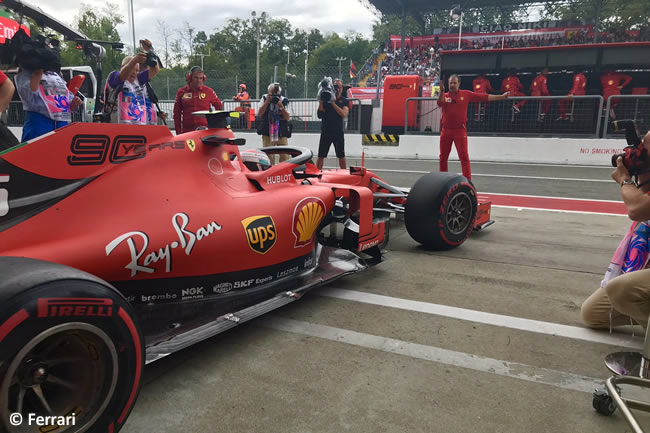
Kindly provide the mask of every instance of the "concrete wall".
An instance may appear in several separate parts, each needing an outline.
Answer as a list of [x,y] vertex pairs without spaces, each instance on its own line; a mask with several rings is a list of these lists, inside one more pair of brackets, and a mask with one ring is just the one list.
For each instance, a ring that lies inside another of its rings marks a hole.
[[[611,164],[611,156],[615,153],[620,153],[626,144],[625,139],[591,139],[545,138],[493,137],[469,137],[469,157],[474,161],[513,162],[559,164],[600,165],[607,166]],[[399,146],[362,145],[362,136],[355,134],[346,134],[346,155],[360,158],[363,146],[367,157],[389,158],[437,159],[439,152],[439,136],[401,135]],[[289,145],[307,147],[317,154],[319,134],[294,134]],[[261,137],[250,133],[238,133],[237,137],[247,139],[246,149],[261,147]],[[450,160],[457,160],[457,153],[453,148]],[[330,149],[330,156],[334,157],[334,150]]]

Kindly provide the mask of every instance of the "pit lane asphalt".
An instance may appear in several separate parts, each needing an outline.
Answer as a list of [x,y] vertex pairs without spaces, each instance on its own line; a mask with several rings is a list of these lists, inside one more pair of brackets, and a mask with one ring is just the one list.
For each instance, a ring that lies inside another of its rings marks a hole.
[[[316,290],[289,306],[145,367],[143,389],[123,432],[355,432],[624,432],[629,430],[619,411],[610,417],[598,416],[591,407],[591,389],[610,376],[602,363],[606,353],[642,346],[641,338],[622,332],[612,335],[621,342],[612,343],[607,332],[581,334],[580,304],[598,285],[614,250],[630,223],[625,216],[600,215],[494,208],[495,225],[473,235],[463,246],[448,252],[427,252],[410,239],[401,220],[392,221],[391,238],[384,263]],[[475,174],[504,174],[523,177],[474,176],[479,191],[614,200],[618,200],[618,187],[612,182],[567,181],[548,178],[609,179],[610,168],[559,167],[473,163]],[[438,162],[367,160],[367,167],[397,171],[376,172],[394,185],[411,186],[419,175],[410,171],[426,171]],[[650,431],[650,415],[636,412],[642,425]],[[443,307],[455,307],[449,314],[440,311]],[[524,319],[524,326],[516,326],[516,319]],[[458,164],[451,163],[450,170],[459,170]]]

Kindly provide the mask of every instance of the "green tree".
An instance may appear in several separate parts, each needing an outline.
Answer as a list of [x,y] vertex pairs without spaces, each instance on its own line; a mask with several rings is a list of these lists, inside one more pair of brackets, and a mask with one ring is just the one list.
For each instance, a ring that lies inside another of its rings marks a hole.
[[557,4],[551,2],[546,4],[542,11],[543,17],[549,19],[573,20],[578,19],[593,22],[598,16],[601,23],[599,27],[601,30],[616,29],[642,29],[648,27],[647,18],[650,14],[650,2],[647,0],[568,0],[565,2]]

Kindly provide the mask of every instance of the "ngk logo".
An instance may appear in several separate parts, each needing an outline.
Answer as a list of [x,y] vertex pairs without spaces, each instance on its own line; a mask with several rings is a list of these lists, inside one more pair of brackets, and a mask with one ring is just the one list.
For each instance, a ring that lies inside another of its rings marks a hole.
[[192,296],[190,297],[199,296],[203,296],[203,287],[196,287],[192,288],[182,289],[182,295],[183,297]]
[[108,317],[112,316],[113,310],[113,300],[105,298],[42,298],[37,300],[37,307],[38,311],[37,316],[41,318],[46,317]]

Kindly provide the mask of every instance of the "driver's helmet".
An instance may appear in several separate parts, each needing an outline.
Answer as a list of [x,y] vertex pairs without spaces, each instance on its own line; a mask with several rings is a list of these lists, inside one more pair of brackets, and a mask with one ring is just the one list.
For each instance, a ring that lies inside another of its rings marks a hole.
[[245,150],[240,152],[240,156],[243,163],[249,170],[254,171],[263,171],[271,167],[271,160],[265,152],[258,150]]

